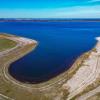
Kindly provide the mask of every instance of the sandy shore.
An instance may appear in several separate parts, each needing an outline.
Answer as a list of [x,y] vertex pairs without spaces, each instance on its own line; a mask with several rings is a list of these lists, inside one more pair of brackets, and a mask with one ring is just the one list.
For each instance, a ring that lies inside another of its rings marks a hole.
[[[25,55],[34,49],[38,43],[37,41],[25,38],[19,37],[13,35],[5,34],[0,34],[0,38],[8,39],[13,41],[17,43],[16,46],[10,49],[8,49],[4,51],[0,52],[0,68],[1,66],[0,71],[0,82],[2,78],[4,82],[4,84],[8,84],[9,82],[14,83],[12,82],[16,83],[16,80],[9,74],[8,69],[9,66],[6,65],[9,65],[13,62],[17,60]],[[4,100],[8,99],[11,100],[15,100],[7,96],[0,93],[0,98],[4,98]],[[25,49],[26,47],[26,51]],[[1,92],[1,88],[0,90]]]
[[[96,79],[100,77],[100,37],[97,37],[96,40],[98,41],[94,49],[89,56],[88,59],[86,59],[79,69],[74,76],[63,85],[65,87],[69,87],[69,90],[70,94],[68,95],[68,99],[66,100],[69,100],[78,94],[82,92],[85,88],[91,84],[93,84],[96,80]],[[84,100],[82,99],[77,99],[80,100]],[[100,93],[100,90],[99,91]]]

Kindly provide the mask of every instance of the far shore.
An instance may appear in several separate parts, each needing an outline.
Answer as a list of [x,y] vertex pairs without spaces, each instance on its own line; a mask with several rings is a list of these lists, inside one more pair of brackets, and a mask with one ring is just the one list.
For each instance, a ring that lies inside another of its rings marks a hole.
[[0,22],[100,22],[100,19],[99,18],[93,19],[92,18],[90,19],[86,18],[82,19],[78,18],[80,19],[76,18],[77,19],[73,18],[75,19],[71,18],[50,18],[52,19],[46,18],[0,18]]

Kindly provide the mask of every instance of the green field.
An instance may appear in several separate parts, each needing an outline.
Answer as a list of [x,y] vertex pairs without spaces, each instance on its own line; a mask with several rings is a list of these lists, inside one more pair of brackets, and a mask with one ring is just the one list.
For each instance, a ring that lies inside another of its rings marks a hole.
[[11,40],[4,38],[0,38],[0,52],[3,51],[4,51],[11,48],[15,47],[17,43]]

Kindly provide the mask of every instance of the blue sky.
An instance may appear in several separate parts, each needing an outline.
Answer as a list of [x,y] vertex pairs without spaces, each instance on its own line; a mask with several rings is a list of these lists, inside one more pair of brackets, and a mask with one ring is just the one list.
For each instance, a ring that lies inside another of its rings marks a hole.
[[0,18],[100,18],[100,0],[0,0]]

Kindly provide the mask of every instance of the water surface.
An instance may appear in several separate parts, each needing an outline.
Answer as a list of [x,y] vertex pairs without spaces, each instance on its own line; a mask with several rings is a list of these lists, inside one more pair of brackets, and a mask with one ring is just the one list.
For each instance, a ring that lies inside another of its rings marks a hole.
[[9,68],[9,72],[13,77],[22,82],[37,83],[46,81],[52,78],[69,69],[76,59],[78,57],[83,53],[91,49],[96,43],[95,37],[98,36],[100,36],[100,22],[0,22],[0,32],[3,32],[12,34],[29,38],[37,40],[39,43],[39,44],[34,51],[33,51],[24,57],[13,63]]

